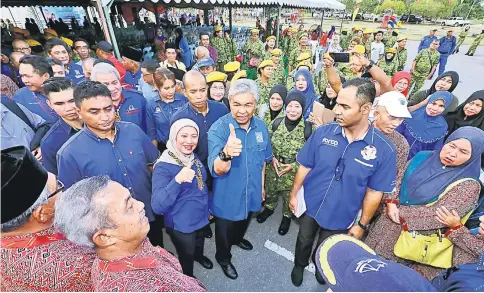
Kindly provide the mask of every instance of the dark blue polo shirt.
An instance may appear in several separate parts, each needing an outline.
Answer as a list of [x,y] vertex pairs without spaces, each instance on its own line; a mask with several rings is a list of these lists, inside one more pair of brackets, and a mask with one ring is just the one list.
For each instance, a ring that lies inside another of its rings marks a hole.
[[112,180],[116,181],[128,189],[135,199],[142,201],[145,205],[146,214],[150,222],[154,220],[151,204],[151,173],[148,169],[147,165],[156,161],[160,153],[146,135],[136,124],[124,122],[115,122],[116,132],[114,143],[107,139],[101,139],[86,127],[70,138],[60,149],[57,154],[58,172],[58,179],[68,188],[82,179],[99,175],[108,175]]
[[313,133],[302,149],[298,152],[297,161],[303,166],[311,169],[304,181],[304,196],[307,209],[306,214],[314,218],[322,228],[333,230],[344,230],[349,228],[353,223],[362,204],[367,188],[377,191],[386,192],[392,192],[395,186],[396,174],[396,155],[395,148],[391,141],[372,125],[363,139],[354,141],[349,144],[343,133],[343,128],[336,123],[331,123],[318,128]]
[[[209,214],[209,192],[206,184],[207,174],[204,167],[200,168],[204,184],[202,190],[199,189],[198,182],[196,178],[190,183],[185,182],[179,185],[175,180],[176,175],[181,171],[182,166],[172,164],[164,162],[157,162],[153,171],[152,204],[152,208],[155,213],[164,215],[165,226],[172,228],[183,233],[191,233],[203,227],[208,224]],[[191,169],[197,172],[197,168],[194,163]]]
[[137,125],[146,133],[147,129],[146,124],[146,112],[147,102],[142,93],[136,90],[122,88],[122,99],[123,99],[120,103],[121,105],[119,111],[120,116],[122,121],[131,122]]
[[73,62],[71,62],[67,65],[68,71],[67,73],[66,71],[66,78],[67,78],[72,81],[73,84],[76,85],[80,82],[86,79],[84,75],[82,66]]
[[[270,162],[273,156],[269,133],[264,121],[257,117],[252,117],[248,131],[240,127],[230,112],[216,121],[209,130],[208,137],[209,156],[208,161],[208,166],[214,179],[213,184],[213,200],[211,206],[211,210],[214,215],[221,218],[233,221],[239,221],[247,218],[249,212],[259,211],[261,209],[262,193],[262,172],[265,162]],[[234,157],[231,162],[231,167],[228,172],[220,176],[217,175],[214,170],[214,163],[218,156],[221,150],[225,147],[230,133],[229,124],[231,124],[235,127],[236,135],[242,142],[242,151],[239,157]]]
[[71,137],[78,132],[68,124],[61,118],[54,124],[41,140],[42,162],[43,165],[46,170],[56,175],[58,174],[57,170],[57,166],[56,155],[58,151],[65,142]]
[[226,106],[222,103],[208,100],[208,112],[206,116],[200,113],[189,103],[187,103],[175,113],[173,115],[171,119],[171,124],[177,120],[184,118],[190,119],[196,122],[200,130],[198,144],[195,152],[204,165],[207,165],[208,151],[208,132],[211,126],[221,117],[225,115],[229,112]]
[[34,93],[27,87],[23,87],[16,92],[13,98],[16,102],[24,106],[33,113],[38,115],[48,122],[54,123],[60,118],[54,110],[46,103],[47,97],[42,94],[38,92]]
[[184,95],[176,93],[173,102],[167,103],[163,102],[159,96],[148,101],[147,112],[147,123],[148,135],[151,140],[156,140],[160,142],[166,143],[169,137],[169,133],[171,124],[170,123],[172,115],[188,102],[188,101]]
[[123,83],[129,84],[132,88],[137,90],[141,90],[139,85],[139,81],[142,75],[141,68],[134,74],[130,71],[126,71],[126,73],[123,80],[125,82]]

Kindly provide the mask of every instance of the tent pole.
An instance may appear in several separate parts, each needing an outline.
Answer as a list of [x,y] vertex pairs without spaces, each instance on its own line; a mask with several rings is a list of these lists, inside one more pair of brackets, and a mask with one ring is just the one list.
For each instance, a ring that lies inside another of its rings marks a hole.
[[46,24],[46,27],[48,23],[47,19],[46,19],[41,6],[38,6],[40,11],[40,13],[42,16]]
[[232,31],[232,27],[233,23],[232,18],[232,5],[229,5],[229,27],[230,31]]
[[109,16],[110,8],[113,2],[113,0],[109,1],[106,6],[102,6],[101,0],[97,0],[99,1],[96,1],[100,16],[102,24],[105,30],[104,31],[105,36],[107,40],[111,43],[114,49],[115,56],[116,58],[120,58],[121,57],[117,43],[112,25],[110,21],[106,21]]
[[205,26],[209,26],[209,10],[207,9],[203,9],[204,19],[204,24]]
[[279,4],[278,9],[278,14],[276,18],[277,26],[275,27],[276,31],[276,47],[278,47],[280,35],[280,19],[281,11],[281,7]]
[[325,10],[321,10],[322,14],[321,15],[321,19],[320,28],[319,35],[318,39],[320,39],[322,35],[323,27],[324,11]]
[[101,0],[97,0],[96,2],[96,6],[98,14],[99,14],[100,22],[102,26],[105,38],[108,42],[112,43],[108,29],[106,19],[104,16],[103,9],[102,5]]

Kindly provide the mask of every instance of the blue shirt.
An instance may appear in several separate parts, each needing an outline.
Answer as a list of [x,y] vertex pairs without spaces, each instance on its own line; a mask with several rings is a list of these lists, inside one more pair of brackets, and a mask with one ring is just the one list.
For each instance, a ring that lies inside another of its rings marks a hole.
[[[204,184],[201,191],[199,188],[196,176],[191,183],[184,182],[180,184],[175,181],[175,176],[182,170],[181,166],[163,162],[157,162],[153,171],[152,204],[153,213],[164,215],[165,226],[184,233],[191,233],[203,227],[208,224],[209,215],[208,206],[209,195],[206,183],[207,174],[202,165],[200,169]],[[193,164],[192,169],[197,173],[197,167]]]
[[159,98],[159,95],[157,90],[155,89],[149,84],[144,81],[143,77],[141,77],[138,82],[140,90],[143,94],[143,95],[147,100]]
[[306,214],[314,218],[321,227],[331,230],[344,230],[349,228],[354,221],[360,208],[368,188],[377,191],[390,192],[394,189],[396,177],[396,156],[395,147],[388,138],[375,128],[371,126],[363,139],[356,140],[349,144],[343,133],[343,128],[336,123],[331,123],[317,128],[303,147],[298,153],[297,160],[302,166],[311,169],[304,181],[304,196],[307,209]]
[[128,89],[122,88],[122,99],[118,105],[115,109],[119,109],[119,114],[122,121],[129,122],[133,123],[137,125],[146,133],[147,129],[146,122],[146,112],[147,102],[139,91]]
[[48,122],[51,123],[55,123],[59,118],[56,112],[46,103],[47,97],[42,94],[38,92],[33,93],[27,86],[18,90],[14,95],[13,99],[18,103],[24,106],[33,113],[38,115]]
[[148,102],[147,111],[147,129],[149,138],[156,141],[166,143],[169,137],[170,123],[172,115],[188,102],[185,96],[181,94],[176,93],[174,97],[174,101],[169,103],[163,102],[159,96],[154,99],[152,99]]
[[68,72],[66,72],[66,78],[67,78],[72,81],[73,84],[76,85],[80,82],[86,79],[84,75],[82,66],[73,62],[71,62],[67,65],[68,69]]
[[438,38],[434,35],[432,38],[430,35],[426,35],[421,41],[418,47],[418,52],[422,51],[421,50],[429,48],[431,43],[436,40],[438,40]]
[[145,205],[146,215],[150,221],[154,220],[151,204],[151,174],[147,166],[158,158],[159,152],[139,127],[132,123],[115,122],[116,133],[113,144],[109,139],[102,139],[96,136],[92,131],[85,127],[67,141],[60,149],[57,154],[58,174],[59,180],[64,183],[66,189],[82,179],[99,175],[107,175],[113,180],[118,182],[130,191],[135,199],[142,201]]
[[200,113],[189,103],[187,103],[175,113],[173,115],[171,119],[171,124],[177,120],[184,118],[190,119],[196,122],[200,130],[198,144],[195,152],[204,165],[207,165],[208,151],[208,132],[211,126],[221,117],[225,115],[229,112],[226,106],[222,103],[208,100],[208,112],[206,116]]
[[[249,212],[259,211],[261,207],[262,195],[262,173],[265,162],[271,162],[273,155],[268,130],[263,120],[257,117],[252,117],[248,131],[241,128],[230,112],[215,122],[210,129],[208,135],[208,144],[209,150],[208,167],[214,179],[212,193],[213,191],[213,198],[211,210],[214,215],[221,218],[233,221],[239,221],[247,218]],[[236,135],[242,142],[242,151],[239,157],[233,157],[230,170],[226,173],[220,176],[215,173],[214,168],[214,163],[218,156],[221,150],[225,147],[230,133],[229,124],[231,124],[235,127]]]
[[444,54],[444,55],[448,54],[452,54],[456,46],[456,38],[455,36],[451,36],[450,40],[447,36],[445,36],[441,38],[439,42],[439,46],[438,50],[440,54]]
[[61,118],[55,123],[45,135],[41,141],[42,161],[44,168],[48,171],[56,175],[57,175],[57,164],[56,155],[58,151],[67,140],[79,131],[73,128],[68,124]]
[[141,68],[134,74],[132,72],[127,70],[125,75],[123,81],[133,87],[134,89],[139,90],[140,90],[139,81],[142,75]]

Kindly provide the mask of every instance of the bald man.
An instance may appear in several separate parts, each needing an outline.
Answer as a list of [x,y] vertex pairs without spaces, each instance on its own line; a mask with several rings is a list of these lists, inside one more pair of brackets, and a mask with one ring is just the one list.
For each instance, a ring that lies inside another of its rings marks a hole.
[[87,58],[82,61],[82,66],[85,78],[88,80],[90,80],[91,74],[93,69],[94,61],[97,59],[91,58]]
[[20,61],[21,58],[27,54],[20,52],[12,52],[10,55],[10,59],[12,63],[17,70],[19,69]]
[[29,55],[32,53],[29,45],[25,40],[19,39],[15,39],[12,43],[14,53],[15,52],[23,53]]
[[195,58],[195,62],[192,66],[191,70],[199,70],[198,63],[198,61],[202,60],[205,57],[209,57],[209,51],[206,47],[202,46],[200,46],[195,49],[194,54]]

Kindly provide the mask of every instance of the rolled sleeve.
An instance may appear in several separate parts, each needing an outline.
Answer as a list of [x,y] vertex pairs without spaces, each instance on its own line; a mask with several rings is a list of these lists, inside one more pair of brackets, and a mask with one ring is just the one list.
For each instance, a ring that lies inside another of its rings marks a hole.
[[387,156],[379,163],[379,167],[376,171],[369,179],[368,183],[368,187],[375,191],[388,192],[392,192],[395,186],[396,180],[396,154],[393,150],[393,152],[389,152]]

